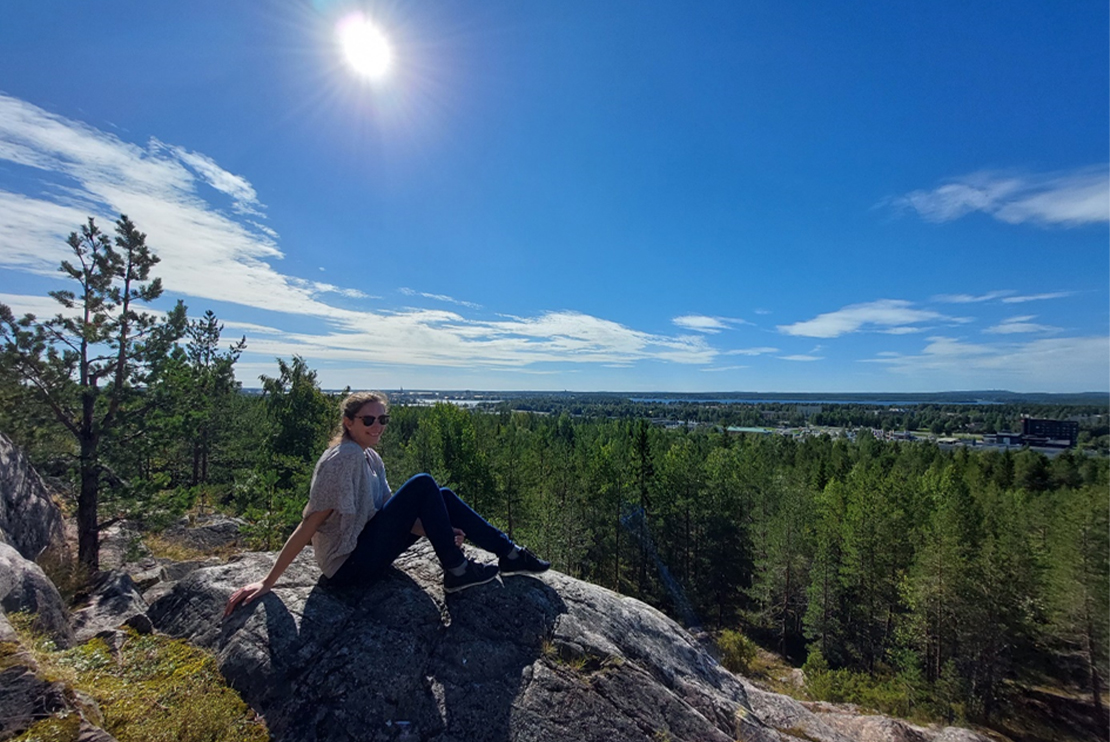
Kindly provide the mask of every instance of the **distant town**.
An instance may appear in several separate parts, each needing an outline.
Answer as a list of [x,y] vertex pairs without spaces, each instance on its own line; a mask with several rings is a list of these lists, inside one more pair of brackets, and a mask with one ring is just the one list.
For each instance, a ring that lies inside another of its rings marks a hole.
[[710,428],[734,434],[783,435],[799,438],[824,435],[854,440],[864,429],[876,438],[894,441],[929,441],[945,448],[961,447],[1002,450],[1028,448],[1053,456],[1075,447],[1093,455],[1110,453],[1110,395],[1098,393],[1070,394],[1024,394],[1001,391],[947,392],[928,394],[777,394],[736,392],[712,394],[448,391],[399,389],[387,392],[395,405],[429,405],[444,403],[489,412],[519,411],[540,414],[566,414],[576,417],[642,417],[663,428]]

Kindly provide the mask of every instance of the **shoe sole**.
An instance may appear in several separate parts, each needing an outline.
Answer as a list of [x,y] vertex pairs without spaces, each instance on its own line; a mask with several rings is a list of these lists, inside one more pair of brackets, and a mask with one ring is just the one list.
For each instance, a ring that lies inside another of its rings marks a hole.
[[487,578],[479,581],[467,583],[467,584],[450,588],[444,586],[445,593],[455,593],[473,587],[489,583],[497,578],[499,574],[495,574]]
[[523,569],[510,571],[501,570],[501,576],[509,576],[520,575],[537,576],[546,573],[547,569],[536,571]]

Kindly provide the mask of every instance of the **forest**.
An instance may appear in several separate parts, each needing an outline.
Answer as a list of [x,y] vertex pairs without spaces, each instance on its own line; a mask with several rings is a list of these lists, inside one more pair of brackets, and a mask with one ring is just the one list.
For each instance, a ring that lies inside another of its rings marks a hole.
[[[928,442],[883,442],[850,409],[831,408],[839,425],[859,428],[853,437],[731,434],[712,408],[681,410],[679,416],[712,424],[673,428],[653,424],[641,410],[522,409],[505,402],[483,410],[440,405],[396,405],[381,449],[394,490],[412,474],[426,471],[560,571],[646,601],[690,627],[742,633],[804,668],[814,693],[830,700],[854,701],[900,715],[987,722],[1003,716],[1018,689],[1045,683],[1082,690],[1101,714],[1108,667],[1110,596],[1110,461],[1072,449],[1050,458],[1033,451],[944,450]],[[244,393],[233,371],[247,339],[228,343],[213,312],[191,320],[184,305],[158,319],[134,308],[161,291],[142,264],[143,235],[121,216],[115,248],[91,223],[70,238],[76,261],[68,265],[82,292],[54,296],[68,308],[95,305],[89,321],[20,319],[0,304],[0,430],[25,449],[40,473],[68,496],[79,526],[80,562],[95,572],[98,530],[122,518],[156,531],[187,512],[218,510],[243,517],[252,548],[277,550],[300,518],[316,460],[337,426],[339,394],[326,393],[304,358],[278,359],[278,375],[261,377],[261,393]],[[992,426],[1010,426],[1016,410],[987,408]],[[729,414],[761,414],[758,408],[732,403]]]

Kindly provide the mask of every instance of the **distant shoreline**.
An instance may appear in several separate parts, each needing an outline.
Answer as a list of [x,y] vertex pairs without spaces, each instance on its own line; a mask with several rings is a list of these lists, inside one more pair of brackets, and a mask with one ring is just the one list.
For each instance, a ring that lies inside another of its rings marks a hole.
[[[876,404],[885,406],[931,404],[966,405],[1017,404],[1080,405],[1110,406],[1110,392],[1053,393],[1041,392],[1013,392],[1001,390],[926,392],[907,393],[885,392],[864,393],[806,392],[679,392],[657,391],[621,392],[597,391],[593,392],[532,390],[524,391],[408,389],[383,390],[388,394],[396,396],[476,401],[503,401],[542,397],[587,400],[623,400],[644,403],[739,404],[777,403],[786,404]],[[261,393],[260,389],[244,389],[245,393]],[[325,392],[337,394],[344,390],[336,389]]]

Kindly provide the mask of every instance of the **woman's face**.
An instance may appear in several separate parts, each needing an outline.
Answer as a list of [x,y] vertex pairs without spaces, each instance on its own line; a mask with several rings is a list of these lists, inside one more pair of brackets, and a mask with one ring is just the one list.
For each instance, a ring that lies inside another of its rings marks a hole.
[[[358,411],[353,419],[343,417],[343,424],[351,438],[363,448],[376,447],[385,428],[378,417],[388,412],[381,402],[371,401],[364,404]],[[368,416],[374,416],[374,422],[368,426],[364,423]]]

